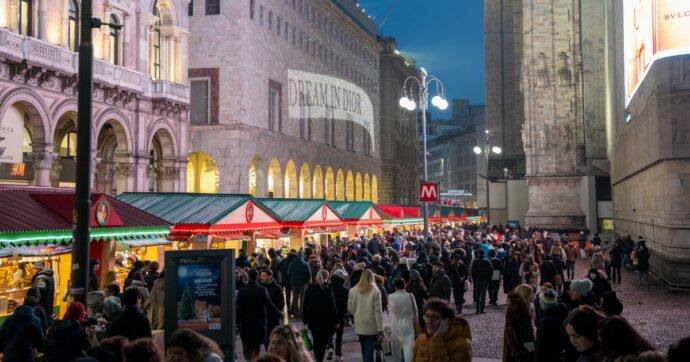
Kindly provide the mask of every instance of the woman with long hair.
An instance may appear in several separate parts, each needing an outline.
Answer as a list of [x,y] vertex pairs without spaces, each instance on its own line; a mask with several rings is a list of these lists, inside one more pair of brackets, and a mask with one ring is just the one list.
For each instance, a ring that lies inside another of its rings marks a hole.
[[389,295],[390,311],[392,315],[391,328],[391,337],[392,343],[393,361],[411,361],[411,357],[416,334],[421,332],[418,321],[418,311],[414,296],[410,293],[405,292],[405,281],[401,278],[397,278],[394,282],[395,292]]
[[599,322],[598,335],[598,340],[600,344],[598,360],[603,361],[615,361],[630,356],[637,357],[640,353],[656,349],[653,345],[642,337],[629,323],[626,319],[617,315],[613,315],[607,317]]
[[196,332],[185,329],[179,329],[173,333],[166,347],[166,362],[222,362],[223,358],[223,354],[216,342]]
[[411,293],[414,297],[417,308],[418,321],[422,330],[426,329],[424,320],[422,316],[422,309],[425,303],[429,298],[428,291],[419,273],[415,270],[412,270],[409,272],[410,280],[406,283],[405,290],[407,293]]
[[108,285],[114,284],[117,285],[116,274],[114,271],[107,271],[102,278],[101,283],[101,285],[102,289],[106,289]]
[[299,332],[294,326],[285,323],[274,328],[269,337],[269,344],[267,352],[274,354],[286,361],[295,362],[311,362],[313,361],[310,354],[306,351]]
[[[605,316],[590,306],[586,305],[577,308],[571,311],[566,318],[563,324],[571,345],[575,350],[573,356],[568,356],[567,360],[576,360],[579,362],[597,361],[597,353],[599,346],[598,332],[597,330],[599,321],[603,320]],[[565,351],[570,351],[567,347]]]
[[503,361],[534,361],[535,339],[533,324],[534,311],[532,309],[534,298],[534,292],[532,286],[525,284],[521,284],[508,294],[508,304],[504,332],[504,342]]
[[375,284],[374,275],[371,270],[367,269],[362,272],[358,283],[349,291],[348,300],[348,310],[354,317],[354,322],[355,332],[359,338],[362,354],[362,358],[363,362],[374,362],[374,351],[378,336],[383,333],[382,305],[381,298],[381,293]]
[[309,284],[305,293],[303,321],[304,325],[311,330],[313,338],[313,348],[316,361],[320,362],[323,360],[330,337],[338,327],[339,321],[333,290],[328,282],[329,272],[322,269],[316,275],[314,284]]
[[521,278],[523,283],[532,286],[535,291],[537,288],[540,277],[539,266],[535,261],[534,255],[528,255],[525,260],[520,267],[519,272]]

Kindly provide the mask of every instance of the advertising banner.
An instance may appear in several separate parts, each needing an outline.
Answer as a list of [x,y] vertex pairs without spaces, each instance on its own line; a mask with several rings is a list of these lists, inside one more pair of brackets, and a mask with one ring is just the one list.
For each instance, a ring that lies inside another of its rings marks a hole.
[[23,116],[13,107],[9,107],[4,118],[0,124],[0,163],[5,163],[22,164],[23,160],[23,152],[22,148],[24,127]]
[[370,135],[372,151],[374,150],[374,114],[372,102],[366,92],[354,84],[338,78],[320,74],[288,69],[288,97],[289,105],[288,112],[290,118],[300,119],[305,118],[325,118],[342,121],[351,121],[364,127]]
[[625,69],[625,100],[627,106],[655,60],[666,57],[684,54],[690,54],[690,37],[687,32],[690,27],[690,1],[684,0],[624,0],[624,47]]

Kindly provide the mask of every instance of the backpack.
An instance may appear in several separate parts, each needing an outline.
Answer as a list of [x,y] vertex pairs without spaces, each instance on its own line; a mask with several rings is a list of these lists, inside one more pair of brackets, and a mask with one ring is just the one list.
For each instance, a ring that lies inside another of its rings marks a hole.
[[604,261],[607,265],[611,264],[612,258],[610,252],[610,250],[606,250],[604,253]]

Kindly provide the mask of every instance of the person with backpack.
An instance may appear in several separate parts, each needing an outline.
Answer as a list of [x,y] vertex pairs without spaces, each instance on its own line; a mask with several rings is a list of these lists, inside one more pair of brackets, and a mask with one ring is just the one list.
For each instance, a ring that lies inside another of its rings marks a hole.
[[503,262],[497,257],[497,253],[495,249],[491,249],[488,253],[493,269],[493,275],[488,288],[489,294],[489,304],[492,305],[497,306],[498,293],[500,288],[501,277],[503,272],[504,266]]
[[425,284],[430,286],[431,280],[433,273],[431,265],[428,261],[427,256],[425,252],[418,253],[418,257],[414,264],[411,267],[411,269],[418,271],[421,277]]

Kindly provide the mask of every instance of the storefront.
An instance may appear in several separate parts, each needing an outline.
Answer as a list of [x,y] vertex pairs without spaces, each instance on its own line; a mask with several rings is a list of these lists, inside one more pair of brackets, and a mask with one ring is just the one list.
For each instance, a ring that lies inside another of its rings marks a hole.
[[376,234],[382,235],[383,231],[383,218],[381,213],[372,202],[360,201],[351,202],[337,201],[332,201],[327,203],[341,218],[347,226],[346,233],[346,237],[353,237],[356,235],[363,235],[370,237]]
[[[74,193],[73,189],[63,189],[3,186],[0,190],[0,208],[12,211],[0,213],[0,320],[10,314],[16,306],[22,303],[35,272],[31,265],[38,262],[53,270],[53,278],[55,282],[54,312],[58,315],[66,309],[66,303],[63,299],[71,272],[71,252]],[[154,240],[163,241],[169,233],[169,224],[163,220],[103,194],[92,194],[91,228],[90,235],[91,239],[90,256],[101,261],[100,277],[108,270],[115,270],[114,266],[117,244],[124,243],[151,246],[147,242]],[[162,260],[152,253],[143,253],[147,260]]]
[[280,241],[287,237],[281,233],[281,223],[262,206],[253,201],[251,195],[239,194],[158,193],[122,193],[118,199],[140,208],[173,224],[170,235],[175,250],[201,249],[234,249],[237,255],[240,249],[246,250],[249,254],[279,245]]
[[261,205],[280,221],[284,233],[291,235],[290,244],[290,249],[298,249],[306,244],[320,245],[322,247],[327,247],[335,234],[345,230],[345,223],[340,217],[324,200],[318,199],[263,199],[256,199],[257,203]]

